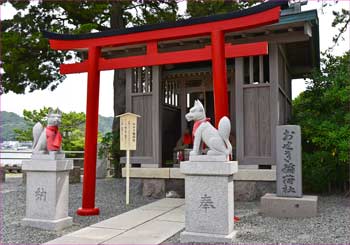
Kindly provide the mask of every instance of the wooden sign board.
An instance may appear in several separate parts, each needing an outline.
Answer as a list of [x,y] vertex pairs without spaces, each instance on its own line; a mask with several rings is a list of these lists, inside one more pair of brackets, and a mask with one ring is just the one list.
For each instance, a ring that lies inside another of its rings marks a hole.
[[120,150],[136,150],[137,136],[137,118],[141,116],[131,113],[125,113],[116,117],[120,117]]

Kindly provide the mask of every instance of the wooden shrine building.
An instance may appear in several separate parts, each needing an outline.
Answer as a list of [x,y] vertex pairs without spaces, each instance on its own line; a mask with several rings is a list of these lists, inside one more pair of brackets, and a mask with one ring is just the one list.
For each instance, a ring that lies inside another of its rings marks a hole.
[[99,86],[99,72],[105,70],[126,69],[126,111],[141,115],[139,122],[137,149],[132,156],[132,163],[145,167],[163,167],[166,162],[172,160],[173,149],[183,130],[188,126],[184,116],[197,98],[202,101],[213,124],[217,124],[222,116],[229,116],[232,123],[232,143],[234,147],[234,155],[240,164],[275,165],[275,126],[287,123],[291,115],[291,80],[302,77],[313,69],[319,67],[319,42],[317,10],[301,12],[298,4],[288,6],[288,1],[269,1],[247,9],[231,13],[183,20],[172,23],[167,23],[78,35],[60,34],[45,32],[44,34],[50,41],[51,48],[59,50],[75,50],[83,53],[87,59],[75,64],[62,64],[60,70],[62,74],[88,72],[88,86],[83,198],[83,207],[77,211],[81,215],[92,215],[98,213],[98,209],[94,207],[96,150],[97,134]]

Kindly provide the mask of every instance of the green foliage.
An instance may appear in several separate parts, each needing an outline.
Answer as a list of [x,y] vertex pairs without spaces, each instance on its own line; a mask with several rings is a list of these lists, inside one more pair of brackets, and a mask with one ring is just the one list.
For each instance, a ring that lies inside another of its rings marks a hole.
[[28,128],[23,118],[16,114],[12,112],[1,111],[0,114],[0,141],[14,141],[16,136],[16,133],[14,132],[14,128],[18,128],[22,130],[24,130]]
[[[59,129],[63,137],[62,145],[62,149],[68,151],[79,151],[84,150],[85,113],[70,112],[68,113],[62,113],[62,120]],[[28,110],[24,110],[23,115],[24,115],[24,119],[27,124],[28,128],[24,130],[22,129],[15,129],[16,139],[20,141],[32,141],[32,128],[38,121],[44,126],[48,125],[46,120],[48,112],[50,108],[44,107],[43,109],[30,111]]]
[[347,32],[348,27],[350,23],[350,10],[343,9],[340,11],[333,11],[334,19],[332,23],[332,27],[338,27],[338,32],[333,38],[334,45],[338,44],[338,41],[341,40],[345,40],[343,36],[343,34],[346,34]]
[[209,15],[220,14],[230,12],[231,12],[249,7],[259,2],[260,1],[252,0],[245,1],[221,0],[213,0],[209,1],[205,0],[189,0],[191,1],[187,1],[187,14],[192,17],[211,16]]
[[303,167],[304,187],[313,191],[325,191],[330,185],[339,188],[349,177],[349,173],[350,129],[350,51],[341,56],[336,58],[328,53],[322,61],[323,65],[321,71],[315,71],[311,76],[311,80],[306,91],[299,95],[293,102],[294,109],[293,114],[293,122],[300,125],[302,130],[303,162]]
[[[121,26],[150,23],[155,23],[161,21],[174,21],[177,17],[177,5],[175,0],[158,2],[154,1],[146,1],[142,3],[138,1],[98,1],[40,1],[34,4],[29,1],[1,1],[11,5],[19,11],[11,20],[3,20],[1,24],[2,67],[4,71],[2,75],[1,93],[6,93],[10,91],[17,93],[31,92],[35,90],[49,88],[53,91],[66,77],[59,74],[59,65],[66,60],[74,59],[79,62],[81,54],[72,51],[64,52],[53,50],[49,47],[49,43],[47,39],[43,38],[41,31],[46,30],[59,33],[88,33],[92,31],[102,31],[110,29],[112,24],[112,19],[116,20],[120,17],[122,21]],[[116,18],[112,18],[113,15],[122,15]],[[139,14],[132,16],[132,11]],[[116,11],[117,7],[120,11]]]

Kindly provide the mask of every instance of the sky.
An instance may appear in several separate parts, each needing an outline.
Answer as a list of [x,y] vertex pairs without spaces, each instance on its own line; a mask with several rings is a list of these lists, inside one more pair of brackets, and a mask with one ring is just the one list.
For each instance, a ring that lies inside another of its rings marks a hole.
[[[0,106],[1,111],[7,111],[22,115],[23,109],[32,110],[39,110],[45,106],[58,107],[65,112],[75,111],[78,112],[85,112],[86,108],[87,77],[86,73],[68,75],[64,82],[60,84],[56,90],[52,91],[47,89],[19,95],[10,92],[1,96],[1,101]],[[320,46],[321,52],[333,45],[332,38],[336,33],[336,28],[331,27],[333,17],[332,10],[350,9],[350,0],[340,0],[335,5],[333,1],[323,1],[334,4],[330,7],[322,8],[322,1],[313,0],[309,0],[307,5],[302,7],[302,11],[314,9],[317,9],[318,13],[320,30]],[[100,79],[100,88],[99,113],[104,116],[113,116],[113,71],[102,71]],[[350,50],[350,32],[348,29],[348,33],[344,36],[345,40],[340,42],[339,45],[334,48],[333,53],[336,55],[341,55],[348,50]],[[292,97],[294,98],[300,93],[305,90],[306,86],[304,79],[292,80]],[[10,4],[5,4],[0,8],[1,20],[12,18],[16,11]],[[186,1],[181,1],[179,8],[181,13],[184,13],[186,6]]]

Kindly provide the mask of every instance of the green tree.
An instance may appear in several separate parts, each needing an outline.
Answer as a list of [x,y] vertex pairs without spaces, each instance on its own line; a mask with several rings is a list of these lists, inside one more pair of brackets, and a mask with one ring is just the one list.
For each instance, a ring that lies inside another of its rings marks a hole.
[[186,12],[188,16],[195,17],[208,16],[216,14],[220,14],[234,11],[246,8],[251,6],[254,4],[261,2],[262,1],[252,0],[245,1],[223,0],[213,0],[209,1],[205,0],[190,0],[192,1],[187,1],[187,8]]
[[[174,21],[178,18],[177,14],[177,4],[175,0],[150,1],[86,1],[43,1],[33,4],[28,1],[11,1],[11,5],[19,11],[11,20],[2,21],[1,30],[2,34],[1,43],[3,51],[2,58],[2,65],[3,71],[0,93],[11,91],[18,93],[31,92],[35,90],[49,88],[53,91],[66,77],[59,74],[59,65],[65,61],[73,59],[77,61],[86,54],[73,52],[63,52],[51,50],[47,40],[42,37],[41,29],[59,33],[87,33],[94,30],[101,31],[112,29],[121,29],[127,26],[138,25],[147,23],[151,24],[159,22]],[[114,75],[114,116],[125,112],[125,76],[123,71],[115,70]],[[118,120],[114,120],[112,129],[115,135],[119,129]],[[117,163],[117,154],[113,157],[117,168],[116,174],[121,176],[121,168]],[[117,141],[112,143],[116,145]]]
[[300,125],[302,130],[303,162],[303,168],[304,188],[314,191],[325,191],[328,187],[329,192],[332,188],[342,189],[344,183],[349,177],[349,171],[350,129],[350,52],[346,52],[343,56],[335,57],[330,54],[326,54],[322,61],[322,67],[320,71],[316,71],[310,76],[311,80],[308,85],[307,90],[300,94],[293,102],[293,122]]
[[[62,144],[62,149],[68,151],[79,151],[84,150],[84,142],[85,120],[85,113],[79,113],[73,112],[65,113],[63,111],[61,122],[59,129],[63,137]],[[43,126],[47,126],[47,115],[50,108],[44,107],[43,109],[30,111],[25,109],[23,112],[24,118],[29,128],[25,130],[21,129],[14,129],[16,135],[16,139],[20,141],[32,141],[32,127],[39,121]]]

